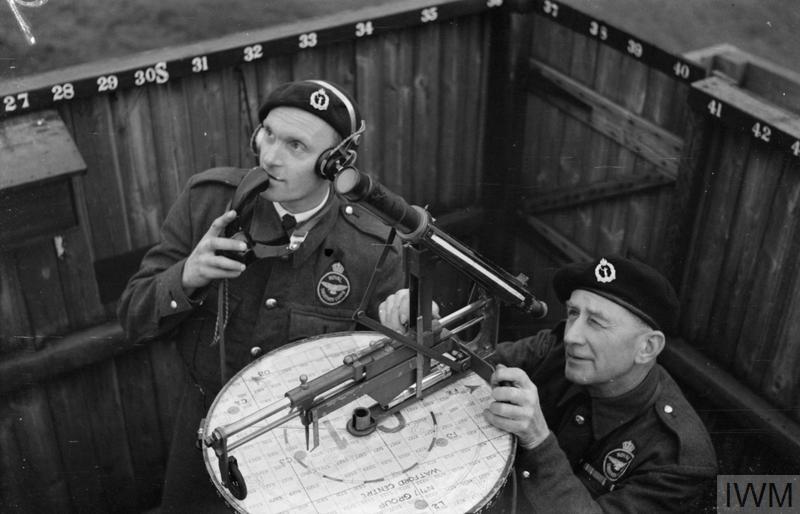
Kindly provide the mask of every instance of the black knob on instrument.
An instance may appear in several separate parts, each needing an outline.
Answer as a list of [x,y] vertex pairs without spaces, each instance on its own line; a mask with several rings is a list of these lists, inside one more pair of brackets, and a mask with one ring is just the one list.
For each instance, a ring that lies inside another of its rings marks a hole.
[[369,409],[362,407],[357,407],[354,410],[351,418],[346,427],[349,433],[355,436],[360,437],[368,435],[376,429],[377,424],[375,420],[372,416]]

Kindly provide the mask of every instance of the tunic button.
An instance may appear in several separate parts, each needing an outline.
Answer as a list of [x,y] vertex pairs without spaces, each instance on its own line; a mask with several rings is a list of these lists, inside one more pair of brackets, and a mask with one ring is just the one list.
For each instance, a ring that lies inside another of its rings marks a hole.
[[270,298],[266,300],[265,305],[268,309],[272,309],[276,307],[278,302],[277,301],[277,300],[273,298]]
[[581,425],[583,425],[585,422],[585,418],[579,414],[577,414],[574,419],[576,424]]
[[670,405],[665,405],[664,408],[664,412],[668,414],[671,414],[673,411],[673,407]]
[[353,213],[353,207],[349,205],[345,207],[345,213],[349,215],[352,215]]
[[257,346],[255,346],[250,349],[250,353],[253,358],[258,357],[261,353],[261,348]]
[[173,309],[177,309],[178,305],[177,301],[171,299],[170,306]]
[[525,478],[526,479],[530,477],[530,472],[526,470],[525,469],[522,473],[523,478]]

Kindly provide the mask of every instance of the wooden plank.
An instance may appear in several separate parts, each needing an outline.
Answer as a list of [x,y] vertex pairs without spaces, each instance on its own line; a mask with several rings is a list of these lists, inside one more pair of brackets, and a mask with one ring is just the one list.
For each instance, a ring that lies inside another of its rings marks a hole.
[[16,439],[14,427],[17,423],[17,418],[11,404],[11,398],[7,396],[0,396],[0,448],[3,448],[0,452],[0,509],[4,512],[22,512],[31,511],[33,500],[30,496],[35,496],[30,487],[26,487],[23,480],[23,473],[19,472],[24,469],[25,463]]
[[29,491],[32,510],[42,511],[64,512],[69,511],[71,506],[67,482],[64,477],[58,444],[54,436],[54,423],[51,417],[50,408],[46,394],[41,386],[35,386],[17,391],[11,400],[12,416],[17,443],[22,460],[16,471],[21,486]]
[[56,111],[46,110],[12,118],[0,123],[0,154],[4,155],[0,163],[0,190],[74,173],[85,172],[86,165],[66,127]]
[[550,189],[542,193],[523,200],[522,205],[524,212],[531,214],[537,214],[554,210],[559,210],[567,208],[619,197],[632,195],[633,193],[647,191],[673,184],[675,181],[657,173],[653,170],[645,168],[643,173],[638,175],[616,178],[594,183]]
[[221,83],[222,109],[224,122],[222,126],[223,131],[221,135],[224,142],[224,159],[229,165],[239,167],[249,167],[252,161],[248,147],[251,131],[248,127],[248,120],[249,114],[246,110],[247,103],[245,99],[241,72],[238,67],[229,67],[221,71]]
[[[35,347],[34,331],[31,327],[23,295],[23,288],[20,281],[13,252],[1,252],[0,257],[0,355],[21,350],[28,350],[33,351]],[[0,374],[1,381],[4,375]]]
[[[736,349],[744,317],[750,305],[749,296],[753,288],[753,276],[757,267],[761,265],[757,257],[767,226],[769,211],[766,207],[772,203],[780,176],[776,171],[780,170],[784,156],[763,144],[751,145],[742,181],[741,193],[736,201],[724,257],[721,263],[720,276],[709,320],[708,337],[726,342],[719,362],[729,362]],[[744,349],[745,354],[752,349]]]
[[46,239],[14,252],[19,281],[23,285],[22,292],[32,329],[37,336],[47,336],[65,332],[69,326],[69,319],[66,311],[65,300],[60,283],[59,268],[53,239]]
[[[471,22],[471,30],[462,34],[462,48],[468,49],[460,55],[466,61],[461,71],[461,84],[464,89],[461,94],[464,107],[469,112],[464,121],[465,126],[473,128],[474,132],[470,143],[463,145],[456,159],[456,167],[465,171],[465,175],[462,179],[469,191],[463,191],[458,194],[460,200],[459,207],[474,205],[482,199],[485,164],[484,157],[484,145],[486,141],[488,92],[489,84],[490,46],[493,35],[484,17],[472,17]],[[475,80],[473,74],[478,69],[479,79]]]
[[84,328],[103,321],[105,317],[105,312],[101,303],[97,284],[92,265],[93,259],[84,230],[88,229],[84,226],[80,229],[69,230],[60,234],[61,240],[61,254],[56,253],[57,274],[60,279],[60,283],[65,302],[64,306],[71,330]]
[[384,163],[389,157],[381,142],[387,131],[393,135],[396,129],[395,120],[384,116],[384,109],[388,110],[388,92],[385,87],[384,76],[392,67],[394,60],[387,61],[382,58],[388,36],[376,36],[363,39],[354,49],[355,69],[355,89],[360,110],[366,124],[366,129],[359,148],[357,165],[359,169],[374,176],[393,191],[399,191],[397,183],[393,183],[388,179],[392,174]]
[[[771,352],[771,359],[767,362],[763,373],[761,377],[760,390],[779,407],[788,410],[787,414],[796,421],[800,422],[800,402],[798,401],[800,389],[800,379],[796,371],[800,365],[800,353],[797,348],[796,337],[800,332],[800,293],[800,273],[796,261],[782,273],[790,284],[785,306],[775,338],[776,342]],[[797,232],[795,232],[794,250],[798,250]],[[791,170],[795,173],[799,170]]]
[[[683,142],[680,138],[638,115],[636,112],[612,102],[604,95],[604,91],[614,91],[618,86],[615,79],[607,77],[608,73],[598,74],[602,79],[608,82],[602,89],[593,90],[537,61],[530,61],[530,72],[529,85],[540,84],[544,81],[567,93],[570,100],[552,95],[548,95],[549,99],[572,116],[590,125],[596,130],[652,162],[673,176],[677,173],[677,158],[680,154]],[[620,63],[611,62],[602,68],[612,68]],[[604,59],[611,59],[618,56],[610,55]]]
[[24,386],[43,382],[64,373],[73,372],[89,365],[107,360],[112,356],[132,347],[125,337],[123,331],[118,322],[114,321],[106,324],[73,333],[58,340],[57,344],[48,345],[36,352],[20,352],[0,360],[0,394],[11,392]]
[[105,490],[95,453],[95,442],[88,415],[96,406],[88,402],[88,398],[84,395],[83,378],[80,373],[72,373],[46,383],[50,405],[55,427],[54,436],[60,449],[65,478],[68,485],[73,507],[76,512],[108,512],[111,506],[106,494],[115,494],[117,490]]
[[785,316],[790,315],[786,308],[795,292],[791,290],[798,251],[798,223],[796,213],[797,205],[800,198],[800,178],[797,165],[788,163],[781,172],[781,178],[771,203],[766,206],[769,210],[766,232],[759,249],[752,287],[748,294],[749,306],[745,313],[733,368],[736,374],[755,386],[762,383],[769,383],[765,373],[769,361],[773,359],[779,345],[791,344],[796,339],[792,336],[786,341],[776,341],[777,331]]
[[414,47],[409,42],[406,35],[398,33],[391,33],[383,38],[382,51],[382,59],[385,64],[384,73],[385,86],[383,92],[385,103],[383,111],[384,131],[369,141],[381,141],[375,146],[382,149],[383,157],[383,168],[374,172],[379,173],[386,186],[412,202],[413,186],[413,176],[418,172],[413,165],[414,96],[415,89],[414,75]]
[[82,199],[89,216],[89,230],[96,258],[103,258],[122,253],[132,248],[130,229],[126,213],[127,208],[125,195],[122,190],[122,182],[118,158],[116,134],[112,120],[112,106],[118,102],[116,95],[97,98],[92,101],[77,100],[73,103],[71,111],[75,126],[81,128],[72,133],[77,145],[87,164],[88,171],[83,180],[85,195]]
[[[440,209],[452,208],[458,202],[459,196],[456,185],[461,183],[465,170],[456,164],[457,156],[463,151],[464,146],[473,145],[474,127],[465,126],[465,109],[472,107],[462,104],[460,71],[464,69],[459,57],[459,49],[463,43],[459,37],[459,31],[463,31],[460,26],[447,26],[441,30],[441,62],[438,86],[440,102],[438,104],[439,114],[436,189],[436,196],[431,196],[430,192],[424,202],[431,203]],[[473,76],[480,70],[471,69]]]
[[118,390],[119,384],[113,362],[105,362],[84,369],[81,374],[82,390],[89,409],[85,414],[89,422],[94,443],[97,470],[104,490],[111,492],[107,498],[111,509],[115,512],[138,512],[133,470],[130,453],[137,450],[128,446],[129,437],[123,417],[123,412]]
[[127,440],[127,444],[130,448],[130,459],[132,468],[137,506],[141,509],[158,503],[164,476],[164,466],[168,450],[163,443],[166,434],[162,434],[158,405],[154,400],[156,392],[153,382],[153,374],[149,359],[149,353],[146,348],[139,348],[115,359],[119,389],[119,395]]
[[152,149],[157,172],[159,209],[162,221],[189,177],[196,171],[193,156],[190,151],[191,144],[190,139],[191,128],[182,89],[180,83],[170,83],[160,88],[153,88],[148,91],[148,100],[151,106],[151,121],[154,135]]
[[[712,305],[715,300],[720,267],[725,253],[725,246],[729,236],[730,221],[736,207],[736,203],[740,189],[745,159],[749,151],[749,138],[737,132],[725,131],[715,159],[711,160],[705,172],[703,206],[698,212],[697,221],[688,257],[687,273],[682,284],[682,300],[683,324],[681,334],[691,341],[707,340],[707,324]],[[728,342],[712,341],[716,344],[727,345]],[[724,348],[715,349],[722,352],[726,352]]]
[[413,34],[414,62],[413,120],[411,169],[413,169],[411,193],[406,199],[412,203],[424,205],[435,195],[436,188],[438,143],[438,129],[440,121],[440,98],[438,85],[441,56],[440,41],[441,27],[429,25]]

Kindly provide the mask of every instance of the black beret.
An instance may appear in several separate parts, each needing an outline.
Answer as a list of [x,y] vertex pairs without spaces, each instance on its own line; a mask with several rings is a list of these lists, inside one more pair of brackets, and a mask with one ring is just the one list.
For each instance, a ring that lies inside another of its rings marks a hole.
[[342,88],[328,81],[316,80],[304,80],[285,83],[273,90],[258,110],[259,122],[263,122],[270,110],[278,106],[294,107],[304,110],[320,118],[329,124],[343,139],[357,131],[361,125],[362,121],[356,102]]
[[560,269],[554,274],[553,285],[558,298],[561,302],[565,302],[574,290],[581,289],[598,294],[622,306],[640,318],[651,327],[669,333],[675,328],[679,312],[679,301],[673,288],[663,275],[648,265],[618,256],[609,256],[589,262],[571,264]]

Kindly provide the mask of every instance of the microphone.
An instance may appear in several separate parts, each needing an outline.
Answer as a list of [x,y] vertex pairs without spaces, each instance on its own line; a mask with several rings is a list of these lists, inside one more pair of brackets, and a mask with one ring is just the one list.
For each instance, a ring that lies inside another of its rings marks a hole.
[[516,307],[536,317],[544,317],[547,313],[547,305],[537,299],[527,288],[525,279],[517,278],[483,258],[479,254],[450,236],[433,224],[429,213],[420,207],[410,205],[400,196],[388,190],[370,176],[362,173],[353,166],[346,166],[341,169],[333,179],[335,190],[348,200],[361,203],[364,207],[388,225],[396,229],[401,238],[408,241],[421,244],[486,288],[490,290],[503,301]]

